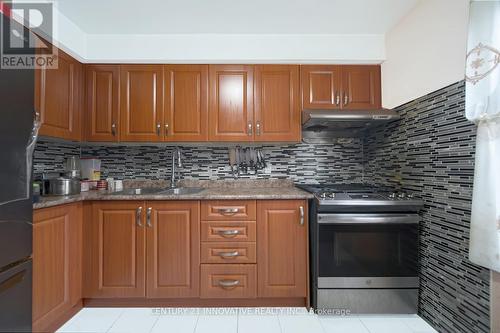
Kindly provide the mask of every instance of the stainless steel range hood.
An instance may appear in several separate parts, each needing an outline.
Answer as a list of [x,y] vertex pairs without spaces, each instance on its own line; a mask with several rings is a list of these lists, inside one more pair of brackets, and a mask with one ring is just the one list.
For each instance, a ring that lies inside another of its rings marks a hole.
[[369,128],[382,125],[394,120],[400,119],[399,114],[393,110],[385,109],[378,109],[376,110],[303,110],[302,115],[302,128],[304,137],[351,137],[362,136],[364,131]]

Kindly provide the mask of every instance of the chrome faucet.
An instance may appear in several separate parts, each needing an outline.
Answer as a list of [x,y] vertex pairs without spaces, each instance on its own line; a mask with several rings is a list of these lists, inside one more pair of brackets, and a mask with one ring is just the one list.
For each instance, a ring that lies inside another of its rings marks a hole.
[[182,157],[180,148],[175,148],[175,149],[172,153],[172,160],[171,173],[170,188],[176,188],[176,168],[182,168]]

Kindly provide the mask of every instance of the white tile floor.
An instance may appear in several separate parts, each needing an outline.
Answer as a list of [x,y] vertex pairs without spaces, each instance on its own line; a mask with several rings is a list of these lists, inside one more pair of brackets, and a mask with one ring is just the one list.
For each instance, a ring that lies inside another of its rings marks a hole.
[[121,333],[140,333],[144,332],[165,333],[260,333],[425,333],[437,333],[432,327],[416,315],[386,315],[329,317],[310,314],[303,308],[211,308],[207,309],[197,308],[172,309],[164,308],[84,308],[56,332],[64,333],[102,333],[106,332]]

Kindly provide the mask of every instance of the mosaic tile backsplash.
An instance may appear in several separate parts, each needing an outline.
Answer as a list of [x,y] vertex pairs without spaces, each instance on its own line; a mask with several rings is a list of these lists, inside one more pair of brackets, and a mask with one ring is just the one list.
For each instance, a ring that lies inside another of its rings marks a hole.
[[440,332],[489,332],[490,319],[489,310],[489,271],[472,263],[467,259],[468,253],[473,177],[474,170],[475,126],[464,117],[465,87],[462,81],[404,105],[397,110],[402,118],[386,128],[374,129],[364,140],[364,166],[365,178],[377,183],[388,183],[407,192],[412,192],[422,197],[425,203],[420,228],[420,277],[421,281],[419,314]]
[[[334,181],[339,182],[363,182],[363,167],[362,138],[344,138],[335,143],[323,144],[307,144],[303,143],[283,146],[276,146],[270,145],[260,146],[263,150],[269,167],[255,174],[241,175],[240,178],[255,179],[290,179],[297,183],[320,182]],[[97,157],[101,159],[101,169],[103,177],[111,177],[119,179],[133,179],[137,178],[158,179],[169,179],[171,168],[171,156],[174,146],[137,146],[113,145],[105,146],[60,144],[43,140],[37,144],[35,156],[35,173],[51,171],[62,171],[64,155],[76,155],[80,153],[82,157]],[[223,146],[218,147],[210,146],[201,147],[181,146],[183,166],[180,170],[181,178],[209,180],[234,178],[229,165],[228,148]]]

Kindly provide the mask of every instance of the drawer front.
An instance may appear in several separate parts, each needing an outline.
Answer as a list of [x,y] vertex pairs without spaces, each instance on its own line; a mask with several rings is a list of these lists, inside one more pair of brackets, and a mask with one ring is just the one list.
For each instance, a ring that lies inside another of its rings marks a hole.
[[205,241],[244,242],[252,242],[256,241],[256,221],[240,222],[209,221],[201,221],[201,241]]
[[256,263],[256,242],[250,242],[242,243],[240,242],[210,242],[201,244],[201,263],[222,263],[226,264],[237,263]]
[[200,298],[255,298],[257,293],[256,269],[256,265],[252,264],[234,264],[222,265],[218,264],[214,265],[204,264],[201,268],[200,284],[201,288],[200,294]]
[[201,220],[256,220],[256,200],[218,200],[216,201],[202,201],[201,206]]

